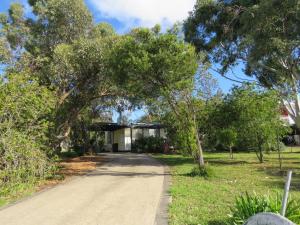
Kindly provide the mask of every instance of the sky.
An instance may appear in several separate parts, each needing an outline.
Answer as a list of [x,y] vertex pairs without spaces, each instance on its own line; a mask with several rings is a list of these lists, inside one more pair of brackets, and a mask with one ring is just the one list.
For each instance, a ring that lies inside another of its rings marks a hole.
[[[118,33],[123,34],[135,27],[152,27],[157,24],[161,25],[163,31],[170,27],[175,23],[183,20],[188,16],[188,12],[192,10],[196,0],[85,0],[85,2],[92,13],[96,23],[101,22],[108,22],[113,26]],[[213,76],[217,79],[222,92],[227,93],[234,84],[237,84],[223,77],[216,73],[212,72]],[[30,8],[27,3],[27,0],[0,0],[0,12],[6,12],[12,2],[20,2],[25,6],[25,10],[29,15],[30,11]],[[241,78],[247,78],[244,74],[241,66],[237,66],[231,75],[234,79],[236,75]],[[134,113],[128,114],[133,120],[144,114],[141,112],[132,112]],[[115,113],[114,121],[117,117]],[[0,72],[1,74],[1,67]]]

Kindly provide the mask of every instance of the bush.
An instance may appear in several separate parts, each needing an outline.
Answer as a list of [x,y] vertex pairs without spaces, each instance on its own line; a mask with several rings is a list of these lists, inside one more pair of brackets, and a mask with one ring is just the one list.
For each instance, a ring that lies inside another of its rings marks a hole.
[[53,170],[55,169],[52,165],[45,152],[41,151],[39,146],[34,140],[30,140],[25,134],[18,132],[14,130],[9,130],[7,133],[0,135],[0,196],[4,196],[8,194],[22,184],[33,184],[39,180],[51,177],[54,172]]
[[47,147],[50,141],[50,131],[52,126],[51,117],[55,103],[55,97],[53,93],[45,87],[40,86],[38,82],[24,72],[21,74],[6,74],[5,79],[0,79],[0,196],[6,196],[18,189],[33,185],[40,180],[51,176],[55,169],[49,157],[52,153],[51,148]]
[[[245,195],[242,195],[236,198],[235,205],[231,210],[230,219],[230,224],[239,225],[243,224],[252,216],[258,213],[263,212],[270,212],[279,214],[280,212],[282,200],[282,195],[278,194],[278,193],[273,197],[269,195],[265,195],[261,196],[255,194],[249,195],[246,191]],[[300,203],[294,199],[293,200],[290,195],[285,216],[290,220],[298,224],[300,223]]]
[[207,166],[200,168],[198,167],[200,166],[195,166],[188,175],[193,177],[198,176],[206,178],[214,177],[215,176],[215,172],[212,167],[208,166]]
[[276,141],[272,143],[267,143],[267,144],[263,146],[267,153],[269,153],[273,151],[278,151],[278,147],[281,152],[285,150],[286,148],[285,144],[282,142],[277,143]]
[[163,138],[150,136],[151,137],[147,137],[141,138],[137,140],[133,143],[132,150],[133,152],[137,152],[156,153],[161,153],[163,152],[163,148],[164,140]]
[[82,146],[74,146],[72,150],[79,156],[83,156],[84,154],[84,147]]
[[68,151],[66,152],[61,152],[59,155],[63,158],[71,158],[78,157],[79,156],[77,152],[75,151]]

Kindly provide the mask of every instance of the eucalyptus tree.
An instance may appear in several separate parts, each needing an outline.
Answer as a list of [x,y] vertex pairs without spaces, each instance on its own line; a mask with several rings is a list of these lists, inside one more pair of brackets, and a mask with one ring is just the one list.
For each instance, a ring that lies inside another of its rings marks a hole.
[[2,26],[0,33],[0,56],[1,62],[6,64],[6,71],[12,71],[19,72],[24,69],[28,69],[32,76],[38,79],[40,85],[45,86],[49,89],[56,92],[57,100],[55,110],[56,137],[55,146],[57,145],[69,136],[73,122],[75,122],[81,112],[87,107],[96,99],[104,101],[104,97],[109,97],[114,96],[122,91],[117,89],[108,75],[106,65],[106,53],[114,42],[116,35],[112,27],[107,24],[94,24],[91,14],[82,0],[29,0],[29,3],[32,7],[34,16],[26,17],[22,6],[16,3],[12,4],[8,14],[1,14],[0,18]]
[[202,1],[197,2],[193,10],[184,25],[186,40],[194,44],[198,51],[205,50],[209,52],[209,60],[219,64],[222,68],[218,71],[223,75],[237,65],[244,66],[245,72],[249,76],[257,78],[261,85],[273,89],[280,91],[282,97],[281,101],[286,108],[298,127],[300,127],[300,101],[299,97],[300,67],[300,4],[298,0],[282,0],[254,1],[234,0],[232,1],[214,0]]
[[122,36],[113,47],[110,59],[112,74],[120,85],[140,99],[140,101],[146,103],[156,101],[159,107],[165,107],[174,114],[181,130],[190,133],[189,144],[192,150],[192,154],[197,158],[200,167],[204,167],[204,162],[202,145],[197,122],[197,111],[194,100],[195,74],[204,71],[204,65],[199,66],[199,59],[193,47],[182,40],[179,40],[176,35],[169,33],[161,34],[156,26],[154,30],[140,28],[132,30],[129,34]]

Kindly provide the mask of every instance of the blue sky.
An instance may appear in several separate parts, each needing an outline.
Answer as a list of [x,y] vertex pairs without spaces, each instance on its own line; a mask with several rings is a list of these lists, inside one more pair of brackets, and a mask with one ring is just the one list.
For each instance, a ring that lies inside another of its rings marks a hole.
[[[95,22],[107,22],[113,25],[117,32],[121,34],[128,32],[131,28],[141,26],[148,27],[152,27],[156,24],[160,24],[164,30],[176,22],[181,21],[188,16],[188,12],[192,10],[196,0],[84,0],[94,17]],[[6,12],[12,2],[20,2],[25,6],[27,14],[31,12],[26,0],[0,0],[0,12]],[[219,81],[219,85],[223,92],[228,92],[235,83],[212,72],[213,76]],[[250,79],[244,75],[241,65],[236,67],[233,72],[234,74],[229,74],[230,77],[235,78],[235,76],[248,79]],[[143,112],[135,112],[129,115],[133,120],[140,116]]]

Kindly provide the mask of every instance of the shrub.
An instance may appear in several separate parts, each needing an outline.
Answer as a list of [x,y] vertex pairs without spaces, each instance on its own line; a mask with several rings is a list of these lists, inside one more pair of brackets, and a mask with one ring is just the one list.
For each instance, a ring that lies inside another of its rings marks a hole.
[[133,152],[137,152],[156,153],[162,153],[163,151],[163,146],[164,140],[163,138],[150,136],[151,137],[147,137],[141,138],[137,140],[133,143],[132,150]]
[[84,147],[82,146],[74,146],[73,149],[74,153],[75,151],[78,156],[83,156],[84,154]]
[[198,176],[206,178],[214,177],[215,176],[215,172],[212,167],[211,167],[207,165],[204,167],[199,168],[199,166],[195,166],[188,175],[193,177]]
[[[230,219],[230,224],[241,225],[245,223],[250,217],[258,213],[263,212],[270,212],[279,214],[280,212],[282,200],[282,195],[277,193],[275,196],[265,195],[260,196],[256,194],[250,195],[247,191],[245,194],[240,196],[236,198],[235,205],[231,210],[231,214],[229,215]],[[294,199],[290,195],[285,216],[290,220],[298,224],[300,223],[300,203]]]
[[280,152],[281,150],[281,152],[285,150],[286,148],[285,144],[282,142],[278,142],[278,144],[276,140],[275,142],[267,143],[263,146],[267,153],[269,153],[273,151],[278,151],[278,148]]
[[18,132],[14,130],[9,130],[4,134],[0,135],[0,196],[7,195],[10,191],[14,191],[16,188],[22,184],[33,184],[40,179],[44,179],[52,176],[55,168],[51,166],[51,162],[48,158],[45,152],[41,150],[39,145],[33,140],[30,140],[25,134]]
[[38,180],[50,177],[55,168],[48,156],[51,155],[51,148],[47,147],[49,144],[50,131],[52,126],[51,119],[55,102],[55,97],[51,91],[44,87],[40,86],[38,82],[24,72],[21,74],[6,74],[5,79],[0,79],[0,197],[8,195],[18,189],[35,184]]
[[61,152],[59,155],[64,158],[72,158],[77,157],[80,155],[75,151],[69,151],[65,152]]

